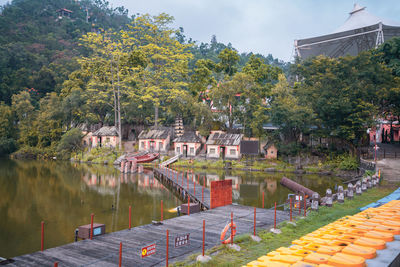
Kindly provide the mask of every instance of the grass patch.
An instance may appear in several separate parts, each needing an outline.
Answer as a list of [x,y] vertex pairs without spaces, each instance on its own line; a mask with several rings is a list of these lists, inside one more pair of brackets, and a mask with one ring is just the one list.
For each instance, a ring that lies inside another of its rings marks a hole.
[[72,157],[74,160],[86,162],[90,162],[103,164],[106,163],[110,165],[112,165],[115,160],[122,154],[121,151],[119,151],[113,148],[103,147],[95,147],[97,148],[92,148],[90,151],[78,152],[72,155]]
[[328,224],[344,216],[358,213],[360,208],[381,198],[391,193],[397,187],[393,186],[383,186],[371,189],[359,196],[355,196],[353,200],[347,200],[342,204],[337,203],[331,208],[325,207],[321,207],[318,212],[310,212],[308,216],[304,219],[297,220],[295,226],[286,222],[281,223],[278,227],[282,230],[282,234],[278,235],[273,234],[265,230],[257,232],[262,240],[260,243],[253,242],[249,234],[242,235],[235,237],[235,243],[239,244],[241,248],[239,252],[231,250],[221,245],[213,248],[207,251],[206,255],[213,255],[211,261],[205,264],[194,263],[195,258],[198,254],[189,256],[185,261],[176,263],[172,266],[242,266],[273,250],[283,246],[289,246],[292,241],[323,226]]

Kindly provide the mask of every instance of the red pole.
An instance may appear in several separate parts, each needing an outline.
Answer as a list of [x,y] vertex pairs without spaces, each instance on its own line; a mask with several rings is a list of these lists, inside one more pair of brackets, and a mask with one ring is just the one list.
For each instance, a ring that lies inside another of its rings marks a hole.
[[169,230],[166,230],[166,266],[168,267],[169,251]]
[[306,217],[306,204],[307,206],[306,201],[306,196],[304,196],[304,217]]
[[54,267],[58,267],[58,262],[54,262]]
[[188,215],[190,215],[190,197],[188,194]]
[[231,245],[233,245],[233,212],[231,212]]
[[376,164],[377,158],[377,152],[376,137],[376,129],[375,131],[375,135],[374,140],[375,148],[374,146],[375,150],[375,160],[374,160]]
[[120,242],[119,253],[119,267],[123,266],[122,265],[122,242]]
[[274,216],[274,229],[276,229],[276,201],[275,203]]
[[254,226],[253,235],[256,236],[256,207],[254,207]]
[[131,206],[129,206],[129,231],[131,228]]
[[163,221],[163,200],[161,200],[161,221]]
[[202,201],[204,204],[204,186],[203,184],[202,191]]
[[41,224],[41,251],[45,250],[44,249],[44,221],[42,221]]
[[264,208],[264,192],[262,192],[262,208]]
[[299,215],[301,215],[301,204],[300,193],[298,197],[299,211]]
[[94,215],[92,212],[91,217],[91,227],[90,238],[92,241],[93,233],[93,225]]
[[203,235],[202,250],[202,254],[203,258],[204,256],[205,252],[204,254],[205,246],[205,220],[203,220]]
[[292,199],[290,196],[290,221],[292,221]]

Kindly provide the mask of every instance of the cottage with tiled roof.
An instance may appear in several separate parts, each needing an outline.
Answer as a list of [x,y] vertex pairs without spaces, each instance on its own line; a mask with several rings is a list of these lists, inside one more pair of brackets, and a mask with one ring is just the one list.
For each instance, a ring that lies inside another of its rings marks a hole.
[[115,126],[103,126],[92,134],[91,139],[92,147],[98,147],[96,146],[105,147],[117,147],[119,143],[118,133]]
[[206,144],[207,148],[207,158],[218,158],[222,157],[224,159],[240,159],[241,155],[240,150],[240,144],[244,134],[228,134],[221,132],[213,132],[209,137]]
[[152,127],[152,128],[145,130],[144,130],[140,133],[138,137],[139,141],[139,151],[149,151],[167,153],[169,149],[172,135],[172,130],[171,128],[163,127]]
[[182,135],[178,137],[173,140],[174,146],[175,155],[182,155],[185,157],[192,157],[196,156],[199,152],[201,148],[202,143],[201,139],[195,132],[189,131],[185,131]]

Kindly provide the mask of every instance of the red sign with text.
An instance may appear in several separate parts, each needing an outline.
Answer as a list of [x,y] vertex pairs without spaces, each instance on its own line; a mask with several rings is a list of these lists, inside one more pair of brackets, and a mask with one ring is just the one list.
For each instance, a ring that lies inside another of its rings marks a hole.
[[152,244],[142,248],[141,250],[142,258],[152,255],[156,253],[156,244]]

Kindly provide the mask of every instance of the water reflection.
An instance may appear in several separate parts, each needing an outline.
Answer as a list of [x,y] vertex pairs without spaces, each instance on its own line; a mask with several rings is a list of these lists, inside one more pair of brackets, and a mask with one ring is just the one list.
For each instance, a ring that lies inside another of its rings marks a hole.
[[[129,205],[132,205],[132,226],[147,224],[160,218],[160,200],[164,203],[164,218],[170,218],[177,215],[167,211],[179,205],[180,201],[154,177],[152,170],[146,168],[142,174],[122,174],[112,167],[98,165],[72,164],[68,162],[42,161],[18,161],[2,159],[0,165],[0,257],[11,257],[40,250],[40,222],[45,220],[45,247],[47,248],[73,242],[74,236],[74,231],[77,226],[90,223],[90,213],[95,213],[95,222],[106,224],[106,232],[116,231],[128,228],[128,215]],[[232,179],[233,201],[244,205],[262,207],[262,193],[265,193],[265,207],[272,207],[274,202],[282,203],[286,200],[289,190],[279,184],[282,173],[272,174],[250,172],[216,171],[202,171],[189,172],[189,179],[193,179],[199,187],[203,185],[209,187],[212,181]],[[322,177],[306,175],[302,176],[293,175],[286,175],[305,186],[320,193],[324,192],[327,187],[333,188],[335,184],[339,184],[340,180],[333,177]]]

